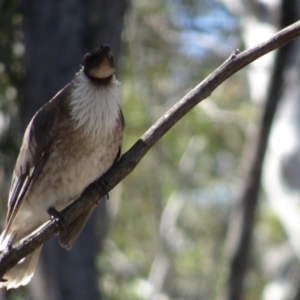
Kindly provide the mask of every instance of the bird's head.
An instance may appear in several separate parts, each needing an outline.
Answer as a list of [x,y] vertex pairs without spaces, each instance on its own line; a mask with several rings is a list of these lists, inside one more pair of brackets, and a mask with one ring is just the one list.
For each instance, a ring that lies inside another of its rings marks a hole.
[[84,58],[84,64],[83,69],[86,75],[91,78],[96,79],[105,79],[111,77],[115,72],[112,51],[111,53],[110,46],[108,45],[101,45],[100,48],[99,48],[92,52],[86,54]]

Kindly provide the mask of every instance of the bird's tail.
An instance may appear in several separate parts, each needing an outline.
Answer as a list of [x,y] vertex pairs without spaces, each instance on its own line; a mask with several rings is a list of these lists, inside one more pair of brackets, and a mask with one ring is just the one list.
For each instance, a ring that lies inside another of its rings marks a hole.
[[[30,254],[18,262],[18,264],[13,267],[5,273],[2,279],[0,277],[0,288],[6,287],[7,289],[19,287],[21,285],[25,285],[29,282],[32,277],[34,273],[35,268],[42,246],[41,246]],[[28,232],[22,232],[22,230],[15,231],[9,232],[5,229],[0,238],[0,251],[4,251],[8,246],[10,244],[14,244],[18,242],[23,238],[28,235]]]
[[39,247],[39,248],[23,259],[16,265],[5,273],[5,274],[0,282],[0,288],[6,287],[8,289],[12,288],[16,288],[22,285],[26,285],[30,280],[33,276],[36,265],[42,246]]

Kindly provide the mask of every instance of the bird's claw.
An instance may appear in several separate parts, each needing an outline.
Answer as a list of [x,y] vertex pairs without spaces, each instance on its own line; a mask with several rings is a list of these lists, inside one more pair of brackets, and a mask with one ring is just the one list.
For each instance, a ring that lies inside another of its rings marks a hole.
[[97,181],[96,187],[99,192],[99,193],[103,193],[104,192],[107,199],[108,200],[109,200],[108,187],[107,189],[108,183],[105,179],[102,178]]
[[62,214],[53,207],[49,207],[47,211],[50,216],[52,220],[54,220],[57,224],[62,230],[66,231],[66,227],[65,220]]

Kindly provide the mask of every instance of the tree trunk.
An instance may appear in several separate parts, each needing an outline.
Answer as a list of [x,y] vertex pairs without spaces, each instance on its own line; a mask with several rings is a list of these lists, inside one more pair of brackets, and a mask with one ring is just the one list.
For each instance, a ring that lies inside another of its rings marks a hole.
[[[25,94],[25,100],[21,108],[22,117],[26,125],[36,111],[72,79],[82,63],[84,53],[103,43],[110,43],[115,54],[116,63],[120,52],[121,34],[125,9],[125,0],[115,1],[113,6],[110,1],[96,1],[63,0],[43,1],[23,0],[22,6],[26,53],[25,58],[26,77]],[[66,251],[60,248],[56,239],[49,241],[43,248],[38,265],[30,286],[33,299],[57,300],[96,299],[101,298],[98,286],[97,269],[95,265],[95,258],[102,247],[102,243],[107,231],[106,201],[102,201],[84,229],[80,237],[71,251]],[[98,36],[92,34],[98,31]]]
[[[255,218],[258,201],[260,184],[265,153],[268,139],[272,124],[273,119],[276,112],[285,79],[286,71],[291,62],[290,58],[294,50],[295,41],[279,49],[277,54],[273,73],[262,117],[260,123],[259,131],[257,138],[253,144],[253,158],[249,159],[250,164],[248,170],[247,177],[245,180],[245,187],[239,198],[239,206],[234,216],[234,226],[237,234],[233,239],[234,241],[230,273],[228,285],[228,299],[233,300],[239,300],[244,299],[244,280],[246,276],[252,243],[252,236],[255,223]],[[281,28],[286,27],[297,20],[295,13],[295,7],[297,0],[291,1],[283,1],[282,4]]]

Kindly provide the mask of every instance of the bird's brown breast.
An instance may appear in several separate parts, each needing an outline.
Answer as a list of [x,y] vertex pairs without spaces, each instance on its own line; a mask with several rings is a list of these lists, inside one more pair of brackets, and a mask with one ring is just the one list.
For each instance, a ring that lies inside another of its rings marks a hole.
[[49,157],[28,198],[29,202],[36,203],[38,196],[43,194],[43,199],[37,201],[46,201],[48,207],[53,206],[57,209],[62,209],[78,197],[87,186],[106,172],[113,163],[117,155],[122,142],[122,128],[121,119],[119,119],[114,128],[109,134],[103,134],[98,136],[88,135],[84,134],[82,127],[75,130],[71,125],[66,123],[57,128],[56,137],[51,146]]

